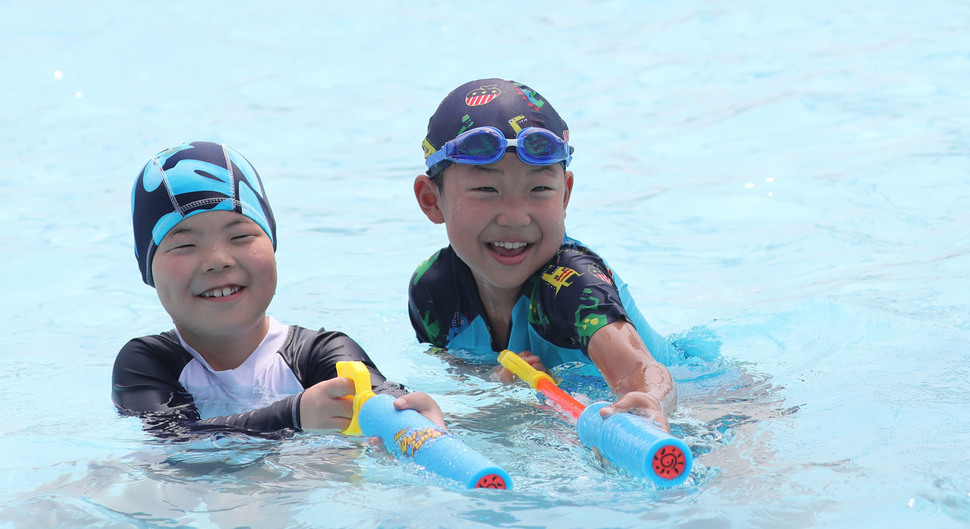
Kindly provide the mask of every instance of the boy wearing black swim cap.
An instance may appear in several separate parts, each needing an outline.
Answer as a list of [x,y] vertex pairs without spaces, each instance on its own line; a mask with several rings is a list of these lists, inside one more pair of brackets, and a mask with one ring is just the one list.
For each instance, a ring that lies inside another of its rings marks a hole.
[[[539,370],[573,361],[595,364],[619,399],[602,414],[634,410],[651,417],[669,430],[666,417],[676,406],[676,389],[667,368],[656,359],[671,361],[670,345],[649,326],[631,298],[625,284],[597,253],[565,234],[565,215],[573,184],[574,174],[567,169],[573,153],[566,124],[546,99],[524,84],[493,78],[468,82],[448,94],[431,117],[423,144],[427,173],[416,176],[414,190],[420,208],[432,222],[445,225],[450,244],[419,265],[409,285],[409,315],[419,340],[442,348],[461,349],[494,361],[498,350],[511,349]],[[509,381],[513,375],[501,368],[500,375]]]
[[143,416],[158,434],[173,435],[190,431],[209,432],[229,429],[270,434],[285,430],[346,430],[352,416],[352,399],[342,398],[355,393],[353,381],[336,375],[337,360],[362,361],[368,367],[375,392],[397,394],[396,407],[415,409],[442,427],[444,422],[437,404],[425,393],[408,393],[399,385],[387,382],[361,347],[344,333],[281,324],[266,313],[277,287],[275,220],[258,173],[241,154],[224,145],[207,142],[183,143],[155,155],[140,172],[132,190],[132,213],[136,255],[144,282],[156,289],[159,300],[174,322],[174,330],[131,340],[119,352],[113,369],[112,400],[121,412]]

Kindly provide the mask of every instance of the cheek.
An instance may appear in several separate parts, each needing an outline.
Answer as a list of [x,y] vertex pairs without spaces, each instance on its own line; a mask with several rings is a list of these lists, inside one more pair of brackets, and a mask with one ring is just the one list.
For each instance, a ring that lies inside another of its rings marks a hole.
[[173,289],[177,280],[180,275],[177,264],[169,261],[170,260],[156,258],[152,264],[152,276],[155,283],[155,287],[161,297],[163,292],[167,293]]
[[262,248],[258,251],[258,255],[254,255],[256,264],[254,268],[255,272],[265,285],[273,292],[275,292],[278,280],[277,265],[274,253],[270,244],[267,248]]
[[439,203],[441,212],[446,222],[449,222],[462,212],[462,201],[457,198],[450,198],[447,200],[441,200]]
[[448,239],[450,243],[456,250],[460,250],[463,246],[463,243],[466,238],[462,229],[456,222],[446,222],[445,226]]
[[560,204],[551,205],[543,211],[543,216],[544,222],[551,227],[563,227],[565,224],[566,210],[559,205]]
[[264,273],[267,281],[267,286],[270,287],[271,292],[275,293],[277,288],[278,278],[276,263],[274,259],[268,263]]
[[453,200],[448,203],[447,207],[442,210],[445,221],[446,230],[450,233],[455,232],[459,233],[466,232],[480,222],[478,218],[478,210],[464,203],[460,200]]
[[171,315],[178,314],[183,298],[179,295],[185,292],[185,289],[174,283],[166,273],[166,270],[160,269],[158,274],[154,274],[156,295],[163,308]]
[[565,223],[565,211],[560,211],[555,214],[550,215],[547,219],[546,227],[546,232],[548,236],[548,240],[551,245],[554,241],[557,247],[565,235],[566,230]]

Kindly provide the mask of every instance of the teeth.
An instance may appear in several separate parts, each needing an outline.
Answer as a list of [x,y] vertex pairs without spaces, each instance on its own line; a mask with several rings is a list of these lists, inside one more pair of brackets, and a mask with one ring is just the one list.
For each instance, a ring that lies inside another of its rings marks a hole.
[[228,286],[221,289],[214,289],[210,291],[202,293],[202,297],[215,297],[215,298],[227,296],[233,294],[240,289],[237,287],[228,287]]
[[503,248],[512,250],[521,248],[526,246],[528,244],[524,242],[493,242],[492,245]]

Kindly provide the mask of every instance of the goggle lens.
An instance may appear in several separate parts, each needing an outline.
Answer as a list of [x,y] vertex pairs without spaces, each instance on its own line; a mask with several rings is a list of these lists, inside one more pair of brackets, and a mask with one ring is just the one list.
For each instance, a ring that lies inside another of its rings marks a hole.
[[484,163],[491,163],[498,160],[504,154],[506,141],[503,136],[486,131],[472,133],[463,137],[456,138],[453,143],[446,144],[445,150],[450,151],[448,158],[461,163],[474,163],[474,160],[492,160]]
[[572,148],[550,131],[536,127],[529,127],[519,132],[515,140],[507,140],[499,130],[493,127],[480,127],[465,132],[447,143],[438,151],[426,158],[426,165],[430,169],[439,163],[446,160],[456,163],[479,165],[491,164],[501,159],[508,147],[514,147],[517,155],[525,163],[532,165],[547,165],[555,163],[563,163],[567,166],[571,158]]
[[535,130],[531,134],[519,136],[517,150],[520,154],[520,158],[529,163],[523,156],[524,155],[535,161],[534,164],[547,164],[546,160],[553,160],[553,163],[565,160],[568,156],[568,148],[566,144],[550,133],[539,130]]

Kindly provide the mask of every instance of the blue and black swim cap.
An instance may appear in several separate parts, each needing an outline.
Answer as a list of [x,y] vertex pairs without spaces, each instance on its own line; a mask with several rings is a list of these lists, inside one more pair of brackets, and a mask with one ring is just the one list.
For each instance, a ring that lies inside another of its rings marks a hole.
[[[530,127],[537,127],[551,131],[568,144],[569,134],[567,125],[548,101],[544,100],[536,91],[521,83],[497,78],[489,78],[472,81],[459,86],[445,97],[429,120],[426,139],[422,142],[425,159],[440,149],[445,143],[454,139],[460,134],[470,129],[489,126],[499,129],[507,139],[514,139],[521,130]],[[433,177],[453,162],[445,160],[428,169],[428,175]]]
[[261,181],[254,167],[238,152],[224,145],[208,142],[193,142],[178,145],[155,155],[144,167],[137,178],[132,191],[132,214],[136,257],[145,283],[154,287],[151,266],[154,254],[158,245],[169,231],[186,217],[209,211],[234,211],[249,217],[267,233],[276,249],[276,226],[274,217]]

